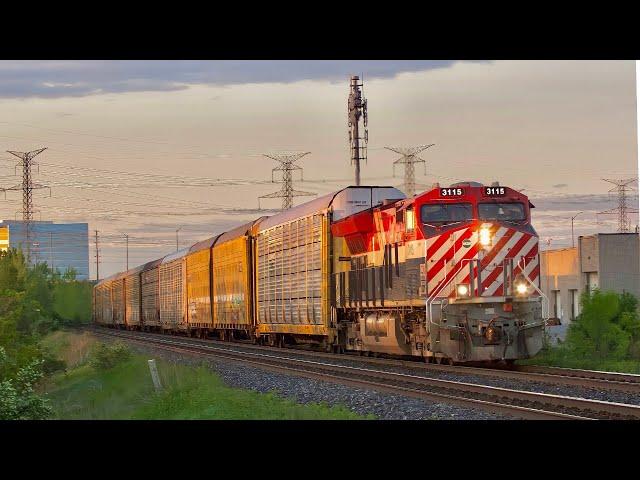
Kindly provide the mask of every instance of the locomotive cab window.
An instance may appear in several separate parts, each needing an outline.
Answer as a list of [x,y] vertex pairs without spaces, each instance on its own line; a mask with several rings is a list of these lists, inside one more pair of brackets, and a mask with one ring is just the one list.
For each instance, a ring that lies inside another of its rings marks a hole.
[[473,211],[471,203],[459,203],[445,204],[439,203],[437,204],[426,204],[421,207],[421,221],[425,224],[432,224],[445,225],[451,223],[455,223],[473,220]]
[[519,221],[526,220],[526,216],[524,206],[522,203],[480,203],[478,206],[479,219],[484,220],[496,220]]

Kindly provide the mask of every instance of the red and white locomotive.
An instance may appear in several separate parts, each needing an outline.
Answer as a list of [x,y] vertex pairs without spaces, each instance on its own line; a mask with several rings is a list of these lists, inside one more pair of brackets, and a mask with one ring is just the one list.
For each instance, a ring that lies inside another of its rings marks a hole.
[[497,183],[487,186],[474,182],[464,182],[441,188],[437,186],[412,198],[390,201],[332,223],[333,251],[333,287],[338,329],[338,343],[351,350],[423,357],[436,363],[506,361],[531,357],[541,349],[545,320],[548,316],[548,304],[539,287],[540,269],[537,234],[531,224],[530,209],[534,207],[522,193]]

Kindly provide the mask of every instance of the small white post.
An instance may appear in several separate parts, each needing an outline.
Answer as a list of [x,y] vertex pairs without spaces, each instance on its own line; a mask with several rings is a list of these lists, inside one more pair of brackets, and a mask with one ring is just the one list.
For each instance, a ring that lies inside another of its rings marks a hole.
[[156,392],[160,392],[162,389],[158,372],[156,364],[154,359],[150,359],[152,360],[148,360],[149,368]]

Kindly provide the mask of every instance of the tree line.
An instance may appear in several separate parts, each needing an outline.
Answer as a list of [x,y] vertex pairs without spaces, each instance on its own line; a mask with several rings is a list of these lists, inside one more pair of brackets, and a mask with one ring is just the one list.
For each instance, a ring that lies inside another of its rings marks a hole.
[[42,377],[64,368],[63,362],[53,357],[41,346],[41,339],[48,333],[61,327],[79,325],[91,322],[91,298],[92,286],[90,282],[77,280],[77,272],[71,268],[64,271],[52,270],[45,262],[29,266],[21,250],[10,249],[0,253],[0,419],[41,419],[51,416],[51,410],[44,397],[36,393],[35,386]]

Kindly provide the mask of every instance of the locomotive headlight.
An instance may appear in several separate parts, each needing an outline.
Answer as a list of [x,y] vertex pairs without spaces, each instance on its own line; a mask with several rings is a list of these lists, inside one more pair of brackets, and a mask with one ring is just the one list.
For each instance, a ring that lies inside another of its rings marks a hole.
[[458,284],[456,287],[456,291],[457,297],[466,297],[470,295],[470,289],[468,284]]
[[525,282],[521,282],[516,284],[516,293],[519,295],[525,295],[528,291],[528,287]]
[[486,227],[482,227],[479,231],[479,240],[481,245],[483,246],[487,246],[491,245],[491,240],[492,242],[490,229]]

